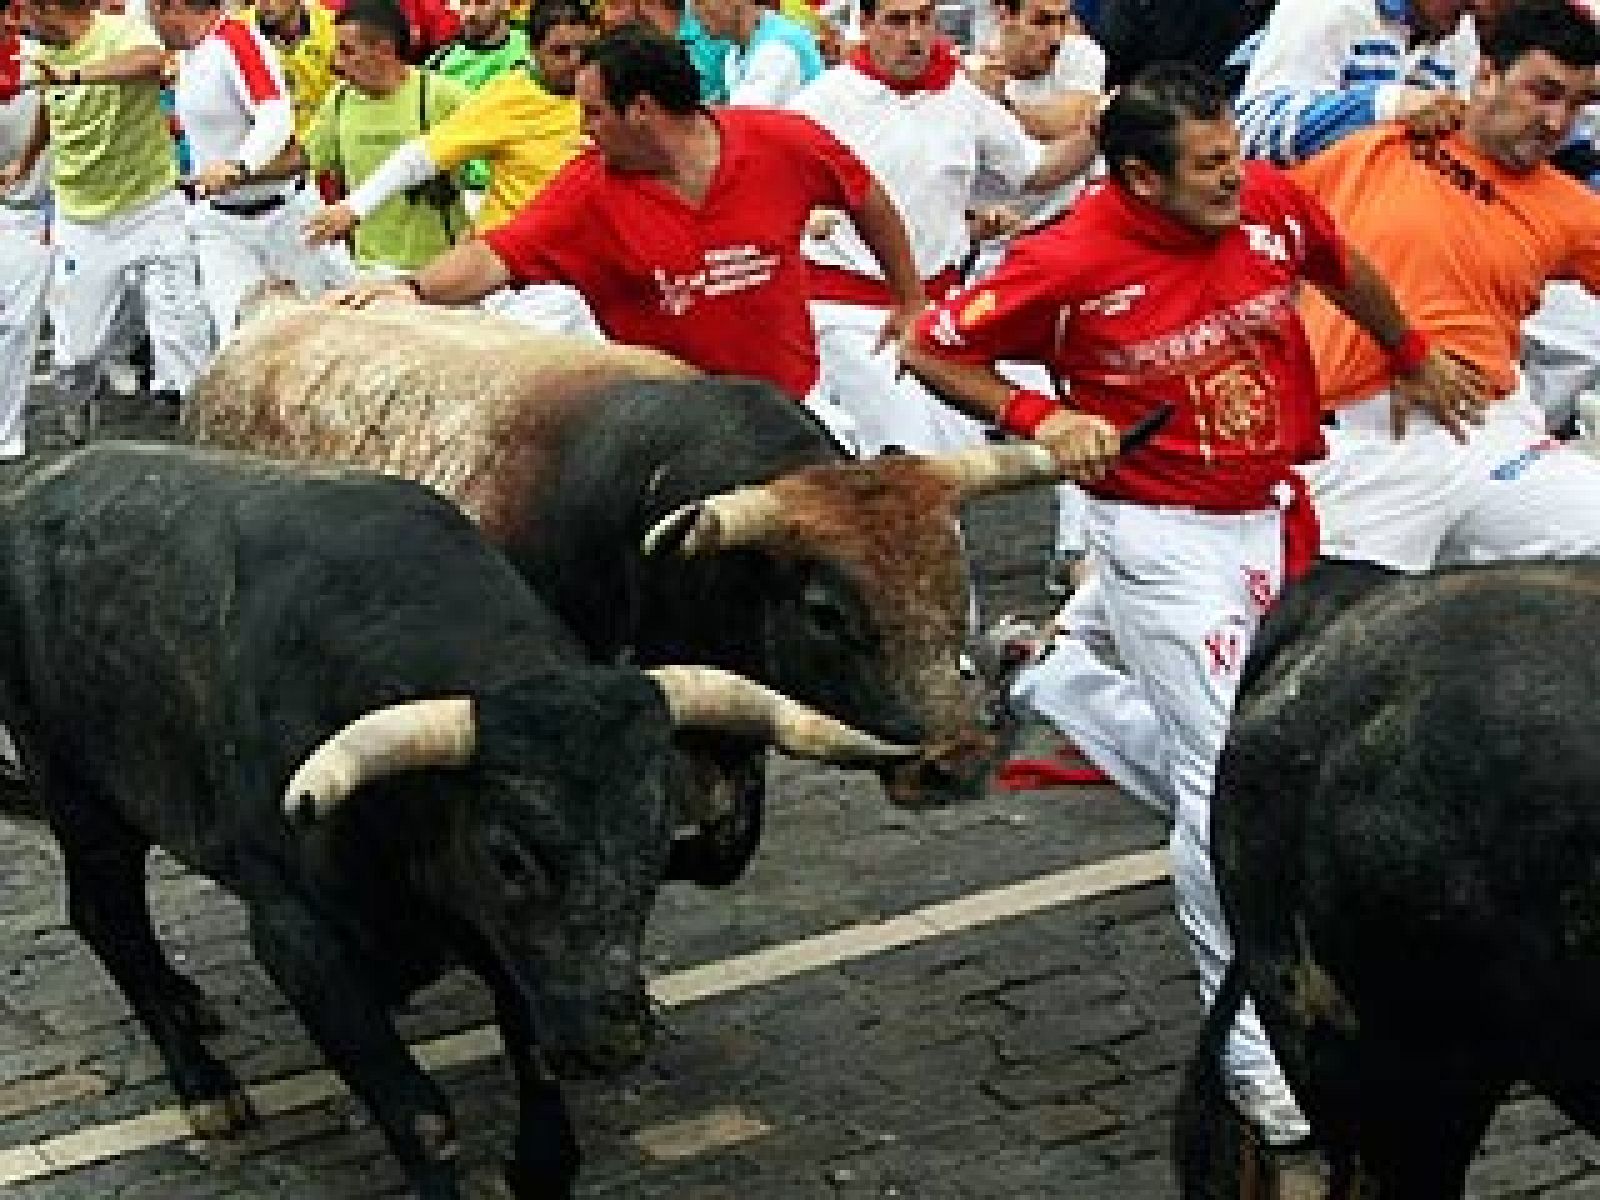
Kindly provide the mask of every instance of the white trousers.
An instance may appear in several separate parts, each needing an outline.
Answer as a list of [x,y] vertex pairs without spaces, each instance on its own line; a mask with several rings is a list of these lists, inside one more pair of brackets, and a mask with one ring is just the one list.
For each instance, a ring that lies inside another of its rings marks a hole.
[[1490,407],[1484,427],[1472,429],[1464,446],[1429,418],[1413,414],[1406,436],[1396,441],[1389,432],[1389,398],[1387,392],[1338,413],[1339,427],[1327,430],[1330,456],[1303,468],[1322,524],[1322,553],[1331,557],[1366,560],[1404,571],[1422,571],[1442,564],[1551,557],[1566,558],[1600,555],[1600,463],[1576,448],[1556,442],[1544,432],[1542,414],[1522,388]]
[[1543,412],[1546,429],[1561,430],[1575,415],[1580,394],[1600,388],[1600,299],[1592,295],[1581,285],[1567,280],[1547,283],[1540,306],[1523,324],[1522,368],[1526,378],[1530,397]]
[[152,345],[154,379],[184,394],[205,364],[212,349],[209,317],[201,300],[196,262],[185,223],[185,204],[176,192],[169,192],[130,211],[88,224],[58,216],[55,228],[57,249],[51,313],[56,332],[54,374],[62,393],[81,395],[97,387],[107,347],[125,291],[138,292]]
[[315,297],[329,288],[353,283],[355,274],[348,250],[342,243],[321,247],[307,245],[303,228],[319,206],[308,187],[292,192],[281,207],[253,216],[229,214],[202,202],[188,206],[187,223],[198,264],[203,293],[217,341],[227,340],[237,326],[240,303],[253,287],[269,280],[289,280],[304,297]]
[[0,225],[0,459],[18,458],[26,451],[24,417],[26,398],[31,379],[51,274],[52,251],[36,236]]
[[566,284],[536,284],[515,288],[503,288],[491,293],[480,301],[480,307],[491,314],[521,323],[544,332],[588,338],[597,341],[608,340],[598,323],[586,298],[576,289]]
[[[1087,618],[1081,637],[1066,637],[1040,661],[1019,673],[1011,699],[1056,725],[1113,778],[1174,817],[1170,841],[1179,920],[1195,956],[1205,1006],[1212,1005],[1233,952],[1211,868],[1209,843],[1211,787],[1235,700],[1239,675],[1260,621],[1282,581],[1282,530],[1278,510],[1226,515],[1089,500],[1087,526],[1091,552],[1097,556],[1097,589],[1067,611]],[[1254,1009],[1245,1005],[1230,1035],[1223,1063],[1231,1078],[1271,1078],[1278,1070]],[[1094,637],[1108,638],[1121,671],[1092,654]]]
[[894,347],[875,348],[888,313],[884,308],[813,300],[810,307],[817,338],[822,378],[808,405],[850,451],[860,458],[876,457],[890,447],[917,454],[949,453],[983,443],[984,426],[938,400],[913,376],[901,373]]

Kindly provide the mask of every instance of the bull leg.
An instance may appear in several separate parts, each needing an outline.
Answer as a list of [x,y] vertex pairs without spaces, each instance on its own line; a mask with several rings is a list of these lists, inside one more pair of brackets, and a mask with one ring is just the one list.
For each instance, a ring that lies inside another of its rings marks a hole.
[[513,1157],[506,1169],[506,1182],[517,1200],[569,1200],[581,1163],[581,1151],[560,1085],[543,1064],[525,1002],[505,982],[491,978],[497,1016],[506,1054],[518,1082],[519,1118]]
[[51,819],[64,856],[70,921],[112,975],[160,1052],[173,1085],[195,1130],[205,1136],[222,1136],[255,1123],[247,1097],[230,1070],[207,1050],[200,1038],[221,1024],[200,989],[174,970],[161,951],[150,920],[144,870],[148,844],[121,823],[88,806],[73,806],[69,812],[58,808]]
[[286,890],[274,889],[251,905],[251,935],[257,958],[278,985],[335,1071],[367,1106],[398,1159],[419,1200],[459,1200],[456,1160],[459,1148],[447,1101],[435,1083],[414,1061],[384,1006],[336,936]]

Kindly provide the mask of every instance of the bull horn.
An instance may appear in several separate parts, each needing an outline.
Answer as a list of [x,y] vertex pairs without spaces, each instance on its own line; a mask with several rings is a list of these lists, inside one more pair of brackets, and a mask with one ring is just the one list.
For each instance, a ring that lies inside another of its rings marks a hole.
[[283,803],[287,815],[306,821],[325,818],[348,796],[363,785],[412,769],[465,766],[474,758],[476,735],[471,702],[466,696],[409,702],[375,710],[347,725],[320,744],[298,768],[284,790]]
[[705,729],[756,735],[794,756],[842,765],[869,765],[918,757],[920,749],[886,742],[840,722],[767,687],[736,674],[711,667],[671,666],[647,670],[666,698],[675,728]]
[[675,547],[682,557],[688,558],[755,542],[783,528],[782,507],[778,499],[767,487],[753,486],[717,494],[696,503],[680,507],[656,523],[644,537],[640,547],[647,557]]
[[939,476],[957,487],[964,497],[972,497],[1044,483],[1057,482],[1063,478],[1063,470],[1049,450],[1039,443],[1028,440],[997,445],[987,445],[956,453],[928,458],[929,465]]

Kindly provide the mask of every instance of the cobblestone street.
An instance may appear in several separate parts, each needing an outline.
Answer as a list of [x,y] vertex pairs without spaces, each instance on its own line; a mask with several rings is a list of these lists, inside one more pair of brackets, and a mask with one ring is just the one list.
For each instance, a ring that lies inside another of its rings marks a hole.
[[[1157,857],[1166,833],[1154,815],[1107,787],[992,794],[972,806],[925,812],[892,810],[871,778],[776,762],[769,832],[748,878],[720,893],[673,885],[660,897],[648,949],[671,1033],[634,1077],[571,1089],[587,1161],[580,1194],[588,1200],[1043,1200],[1174,1200],[1168,1145],[1171,1109],[1200,1018],[1197,988]],[[271,1085],[263,1127],[235,1143],[204,1143],[183,1132],[153,1047],[98,964],[65,925],[61,883],[50,839],[35,826],[8,824],[0,897],[0,1184],[8,1200],[358,1199],[404,1194],[398,1170],[360,1105],[329,1092],[317,1052],[250,956],[241,909],[219,890],[158,858],[151,870],[157,924],[177,964],[219,1002],[229,1029],[214,1046],[244,1081]],[[457,975],[416,998],[403,1023],[452,1097],[475,1195],[502,1196],[497,1167],[510,1142],[515,1089],[482,1028],[490,1007],[476,983]],[[1519,1098],[1503,1109],[1472,1177],[1472,1197],[1600,1198],[1600,1147],[1535,1098]],[[972,514],[983,596],[989,613],[1043,608],[1039,577],[1049,526],[1048,493],[987,502]],[[151,432],[156,426],[120,420],[110,432]]]

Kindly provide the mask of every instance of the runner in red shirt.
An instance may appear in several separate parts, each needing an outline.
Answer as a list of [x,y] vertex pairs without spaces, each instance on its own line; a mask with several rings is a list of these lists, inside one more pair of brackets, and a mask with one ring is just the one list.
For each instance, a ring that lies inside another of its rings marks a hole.
[[842,208],[850,212],[883,267],[896,302],[885,333],[894,336],[923,308],[924,297],[903,224],[883,190],[852,152],[803,116],[763,110],[704,110],[698,100],[698,78],[681,44],[636,26],[607,34],[589,48],[576,80],[584,127],[595,148],[569,164],[522,213],[480,240],[457,247],[408,280],[352,289],[338,300],[358,307],[379,294],[449,304],[470,303],[507,284],[568,283],[583,293],[608,337],[659,348],[707,371],[766,379],[801,400],[817,381],[818,363],[800,242],[812,208]]
[[[1175,817],[1171,848],[1179,917],[1198,961],[1204,1001],[1211,1005],[1232,950],[1208,860],[1211,783],[1249,643],[1284,574],[1285,543],[1279,496],[1295,463],[1322,454],[1316,382],[1293,296],[1301,280],[1313,284],[1378,340],[1420,400],[1447,423],[1481,403],[1473,378],[1410,331],[1385,283],[1341,238],[1319,203],[1266,163],[1241,164],[1238,135],[1221,84],[1194,67],[1154,67],[1120,90],[1101,118],[1101,148],[1112,176],[1055,226],[1020,241],[990,279],[949,298],[918,321],[903,348],[905,364],[955,404],[1043,444],[1091,494],[1088,530],[1097,579],[1067,611],[1108,630],[1125,671],[1110,669],[1070,636],[1018,673],[1008,696],[1059,727],[1109,774]],[[1223,1063],[1235,1103],[1273,1145],[1293,1144],[1310,1133],[1248,1007],[1230,1036]],[[992,364],[1011,359],[1043,361],[1068,382],[1079,412],[1005,382]],[[1173,417],[1149,446],[1118,462],[1118,432],[1163,402],[1173,405]]]

